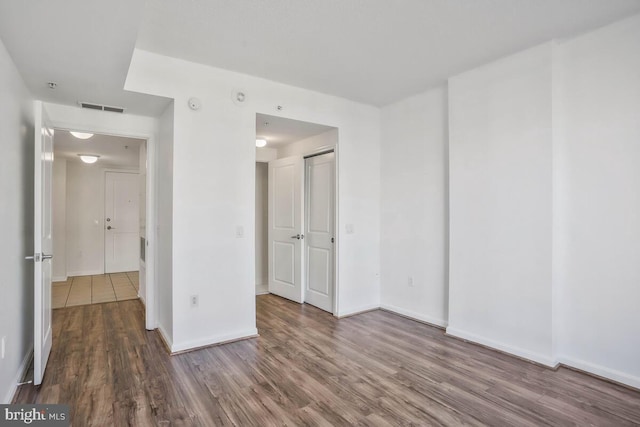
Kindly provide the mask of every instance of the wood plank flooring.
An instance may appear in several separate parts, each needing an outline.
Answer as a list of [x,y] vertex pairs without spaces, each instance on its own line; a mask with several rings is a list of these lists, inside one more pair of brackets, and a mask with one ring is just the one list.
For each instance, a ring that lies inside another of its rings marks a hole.
[[484,348],[445,336],[443,331],[380,310],[338,320],[313,306],[299,305],[271,295],[257,296],[257,320],[260,337],[169,357],[157,333],[143,330],[143,305],[137,300],[65,308],[54,311],[54,344],[44,382],[40,387],[21,386],[15,400],[19,403],[70,403],[73,426],[175,425],[180,426],[358,425],[363,426],[428,425],[509,425],[513,426],[572,425],[627,426],[640,424],[640,391],[635,391],[564,368],[554,371]]

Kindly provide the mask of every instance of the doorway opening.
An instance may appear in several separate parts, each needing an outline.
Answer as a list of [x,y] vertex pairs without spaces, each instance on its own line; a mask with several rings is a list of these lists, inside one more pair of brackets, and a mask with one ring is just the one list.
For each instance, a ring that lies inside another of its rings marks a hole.
[[[337,252],[336,225],[337,211],[337,174],[338,128],[262,114],[256,114],[256,276],[256,294],[271,293],[299,303],[308,303],[335,315],[338,306],[336,264]],[[261,140],[266,141],[266,145],[262,146]]]
[[53,309],[73,306],[144,298],[146,278],[144,249],[146,213],[146,140],[142,139],[81,132],[73,132],[59,129],[54,132],[54,150],[52,208],[53,213],[52,305]]

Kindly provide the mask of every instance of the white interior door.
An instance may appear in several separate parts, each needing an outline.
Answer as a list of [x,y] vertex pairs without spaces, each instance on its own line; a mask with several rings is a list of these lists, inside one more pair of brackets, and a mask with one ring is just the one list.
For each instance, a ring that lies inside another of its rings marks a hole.
[[294,156],[269,162],[268,185],[269,215],[269,247],[268,251],[269,267],[269,292],[300,303],[303,303],[303,288],[302,284],[303,274],[302,249],[303,237],[303,209],[304,161],[301,156]]
[[52,315],[51,294],[52,264],[51,260],[53,247],[52,240],[52,182],[53,152],[53,129],[49,124],[42,102],[36,100],[35,104],[34,195],[34,255],[27,257],[34,260],[34,384],[39,386],[42,382],[52,345]]
[[334,275],[333,271],[334,257],[335,183],[335,159],[334,152],[313,157],[305,159],[305,193],[306,197],[305,208],[305,269],[306,273],[304,298],[306,302],[329,312],[333,312],[334,290]]
[[138,271],[140,262],[139,223],[139,174],[135,173],[113,172],[107,172],[105,182],[105,272],[110,273],[130,271]]

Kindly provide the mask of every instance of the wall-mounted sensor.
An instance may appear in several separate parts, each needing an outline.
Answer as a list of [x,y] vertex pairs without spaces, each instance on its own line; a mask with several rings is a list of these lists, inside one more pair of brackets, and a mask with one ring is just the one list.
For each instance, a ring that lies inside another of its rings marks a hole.
[[198,98],[193,97],[188,100],[188,102],[189,108],[195,111],[199,110],[201,107],[201,100]]
[[50,89],[56,89],[57,87],[57,83],[55,82],[48,82],[47,85]]
[[246,91],[239,89],[233,89],[232,94],[232,100],[235,104],[240,106],[241,105],[247,100],[247,95]]

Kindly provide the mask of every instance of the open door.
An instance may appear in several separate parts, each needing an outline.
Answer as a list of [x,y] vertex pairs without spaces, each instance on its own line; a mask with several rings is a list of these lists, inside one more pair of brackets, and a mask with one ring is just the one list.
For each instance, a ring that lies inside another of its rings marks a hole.
[[303,213],[304,161],[301,156],[294,156],[269,162],[268,181],[269,215],[269,247],[268,251],[269,269],[269,292],[299,303],[303,303],[303,233]]
[[50,126],[41,101],[35,101],[35,128],[34,203],[34,254],[26,258],[34,260],[34,385],[40,385],[42,381],[52,345],[52,307],[51,302],[52,260],[52,184],[53,150],[53,128]]
[[304,295],[306,302],[333,314],[334,292],[334,265],[335,179],[335,154],[331,152],[306,159],[305,190],[306,200],[305,219],[305,246],[306,254],[305,258],[306,284]]

